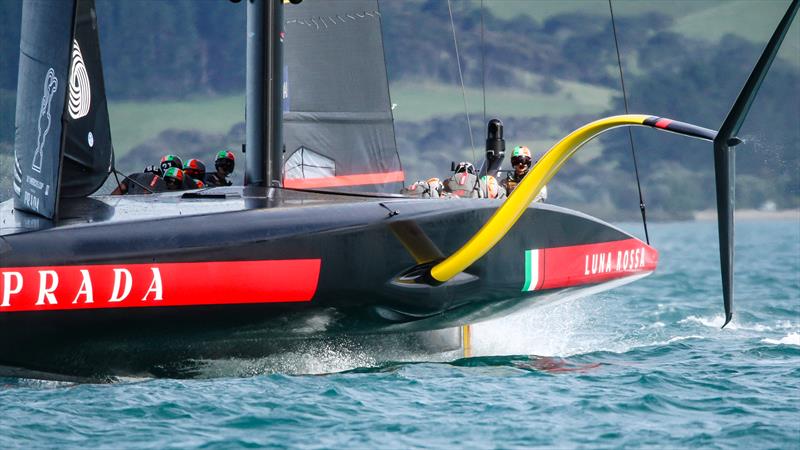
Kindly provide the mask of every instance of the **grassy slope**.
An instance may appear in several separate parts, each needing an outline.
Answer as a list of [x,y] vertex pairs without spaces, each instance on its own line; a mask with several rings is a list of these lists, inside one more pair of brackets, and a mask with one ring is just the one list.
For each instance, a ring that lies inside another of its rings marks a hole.
[[[109,109],[117,158],[121,158],[132,148],[168,129],[194,129],[216,133],[226,133],[234,123],[244,121],[244,103],[243,94],[223,97],[199,97],[191,100],[144,102],[110,102]],[[658,11],[675,17],[674,31],[698,35],[696,30],[703,29],[702,36],[712,39],[718,39],[731,32],[752,40],[764,41],[786,5],[781,1],[754,2],[750,1],[643,2],[614,0],[615,12],[623,16]],[[593,114],[607,109],[614,90],[573,82],[559,82],[560,90],[555,95],[509,89],[490,89],[487,93],[487,111],[489,115],[528,117],[564,117],[582,113]],[[458,86],[432,82],[421,84],[401,83],[392,86],[392,101],[397,104],[395,119],[404,121],[422,121],[438,116],[463,115],[464,109],[461,91]],[[483,4],[495,14],[505,18],[525,13],[542,20],[557,14],[573,11],[602,15],[608,14],[606,0],[560,1],[494,0]],[[542,151],[568,130],[531,130],[525,144]],[[800,26],[794,25],[781,51],[796,63],[800,50]],[[482,96],[479,89],[467,89],[467,99],[473,119],[482,116]],[[583,154],[587,160],[600,151],[587,150]],[[741,25],[741,17],[748,17],[747,27]]]
[[[244,120],[244,103],[243,94],[225,97],[201,98],[183,101],[127,102],[113,102],[109,104],[114,144],[119,158],[132,148],[166,129],[199,129],[207,132],[224,133],[235,123]],[[614,5],[616,14],[631,15],[657,11],[676,17],[674,28],[677,32],[698,35],[697,30],[703,29],[702,36],[713,40],[732,32],[751,40],[764,41],[786,5],[781,1],[756,2],[745,0],[723,2],[715,1],[645,2],[626,0],[615,0]],[[596,113],[608,108],[613,91],[586,84],[562,82],[560,91],[554,94],[528,93],[510,89],[489,89],[487,103],[488,113],[519,117],[535,117],[547,114],[551,117],[562,117],[582,113]],[[462,95],[458,86],[432,82],[419,85],[404,83],[392,86],[392,101],[398,105],[394,112],[396,120],[413,121],[427,120],[434,116],[464,114]],[[527,13],[540,21],[557,14],[573,11],[602,15],[609,14],[606,0],[559,1],[555,0],[494,0],[483,4],[496,15],[505,18]],[[792,56],[791,60],[798,61],[797,55],[800,51],[800,26],[795,25],[786,40],[782,54]],[[482,115],[482,95],[479,89],[467,89],[467,98],[471,115]],[[741,25],[741,17],[748,17],[747,27]],[[549,130],[548,134],[561,130]],[[476,7],[480,2],[473,0]]]
[[138,102],[134,101],[116,102],[109,102],[109,112],[116,157],[121,158],[132,148],[168,129],[194,129],[212,133],[225,133],[236,123],[244,121],[244,94],[221,97],[200,97],[192,100],[170,101],[152,101]]
[[[132,148],[168,129],[194,129],[212,133],[226,133],[233,124],[244,121],[243,94],[223,97],[201,97],[184,101],[110,102],[109,107],[113,141],[117,158],[121,158]],[[609,89],[573,82],[560,82],[560,91],[554,94],[528,93],[513,89],[497,89],[488,91],[487,108],[489,113],[518,117],[561,117],[584,113],[598,113],[608,108],[614,91]],[[439,83],[427,83],[420,85],[402,83],[391,87],[392,100],[397,106],[394,112],[396,120],[409,121],[420,121],[439,116],[448,116],[464,114],[462,93],[458,86]],[[470,106],[470,113],[476,118],[482,116],[482,94],[480,89],[467,89],[467,99]]]
[[[727,34],[734,34],[755,42],[766,43],[779,20],[786,11],[787,4],[781,1],[765,1],[757,2],[744,0],[726,2],[698,12],[677,18],[673,27],[674,31],[681,34],[688,33],[696,34],[696,30],[703,30],[703,37],[710,40],[718,40]],[[800,53],[800,27],[796,18],[784,41],[778,56],[797,65]]]
[[[506,116],[525,117],[534,117],[546,114],[551,117],[561,117],[584,113],[600,112],[609,107],[610,101],[615,92],[609,89],[575,82],[558,82],[560,90],[552,95],[538,92],[527,92],[517,89],[490,89],[487,93],[487,113],[501,113]],[[426,83],[422,84],[400,83],[391,88],[392,102],[397,105],[394,114],[396,120],[411,121],[425,120],[436,116],[464,114],[464,103],[460,86],[438,83]],[[468,88],[466,91],[470,114],[477,116],[482,114],[482,91],[478,88]]]
[[[788,6],[788,1],[778,0],[697,0],[667,1],[653,2],[637,0],[613,0],[615,15],[630,16],[652,12],[662,13],[674,18],[673,31],[680,34],[717,41],[727,34],[734,34],[754,42],[765,43]],[[555,15],[572,12],[579,12],[587,14],[607,16],[609,12],[607,0],[583,0],[577,1],[543,0],[530,1],[524,0],[494,0],[484,3],[484,7],[500,18],[509,19],[521,14],[528,15],[542,22]],[[800,25],[795,23],[786,38],[779,56],[796,64],[800,53]],[[477,8],[479,1],[472,0]]]

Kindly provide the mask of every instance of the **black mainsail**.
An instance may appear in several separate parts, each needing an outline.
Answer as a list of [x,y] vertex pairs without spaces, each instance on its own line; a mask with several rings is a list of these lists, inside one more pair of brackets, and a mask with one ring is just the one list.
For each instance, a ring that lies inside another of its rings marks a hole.
[[17,209],[36,213],[47,218],[56,218],[58,209],[58,201],[61,196],[86,196],[97,190],[106,179],[113,165],[113,155],[101,67],[94,0],[75,0],[62,2],[30,1],[24,3],[22,18],[15,145],[14,204]]
[[302,188],[330,188],[347,191],[400,192],[404,178],[396,146],[381,32],[380,14],[377,0],[307,1],[285,8],[285,30],[283,108],[284,112],[283,135],[285,150],[283,161],[284,186]]

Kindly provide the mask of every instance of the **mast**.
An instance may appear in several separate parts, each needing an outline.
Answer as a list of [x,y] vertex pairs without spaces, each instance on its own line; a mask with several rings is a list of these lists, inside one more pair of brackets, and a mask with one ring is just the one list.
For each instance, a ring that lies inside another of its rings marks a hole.
[[246,163],[245,186],[265,186],[279,184],[281,180],[282,152],[282,79],[283,51],[282,47],[283,21],[282,0],[256,0],[247,2],[246,110]]

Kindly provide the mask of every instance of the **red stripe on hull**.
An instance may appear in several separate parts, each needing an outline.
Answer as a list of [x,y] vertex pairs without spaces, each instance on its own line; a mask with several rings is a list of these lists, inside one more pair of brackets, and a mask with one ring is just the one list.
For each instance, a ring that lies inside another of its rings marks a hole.
[[574,246],[550,248],[540,250],[542,261],[543,280],[537,289],[551,289],[599,283],[655,270],[658,260],[658,251],[636,239],[625,240]]
[[545,280],[545,270],[546,262],[545,255],[546,251],[544,249],[538,252],[538,273],[537,282],[534,288],[536,290],[542,289],[543,284]]
[[374,173],[315,178],[297,179],[284,179],[284,186],[288,188],[314,188],[337,187],[364,185],[381,184],[397,182],[403,182],[405,179],[403,171],[393,171],[395,172]]
[[274,260],[101,265],[0,268],[0,312],[150,307],[259,303],[296,302],[309,302],[316,292],[321,264],[320,259],[299,259],[295,260]]

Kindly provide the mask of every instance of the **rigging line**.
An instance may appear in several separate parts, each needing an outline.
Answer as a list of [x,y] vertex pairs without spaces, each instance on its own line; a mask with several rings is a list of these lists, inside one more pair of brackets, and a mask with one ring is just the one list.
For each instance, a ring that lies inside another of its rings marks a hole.
[[[482,83],[483,117],[482,126],[486,126],[487,123],[486,118],[486,69],[485,58],[484,35],[484,1],[480,0],[480,42],[481,64]],[[486,158],[482,158],[480,166],[478,170],[478,174],[483,173],[484,166],[486,162]]]
[[112,172],[114,175],[115,179],[117,183],[117,187],[120,191],[121,193],[121,184],[118,177],[116,168],[112,168]]
[[115,167],[114,169],[112,169],[115,174],[115,178],[117,175],[122,175],[124,179],[131,182],[136,185],[147,191],[151,194],[155,192],[142,184],[134,180],[128,176],[123,173],[119,172]]
[[[639,175],[637,159],[631,127],[627,128],[633,160],[639,198],[639,205],[642,217],[646,243],[650,244],[646,218],[646,206],[643,197]],[[625,111],[625,114],[629,114],[626,90],[624,82],[623,70],[622,66],[615,21],[612,4],[612,0],[608,0],[611,18],[615,46],[618,64],[622,91]]]
[[483,114],[483,123],[485,127],[486,121],[486,69],[485,58],[484,35],[484,4],[483,0],[481,0],[480,5],[480,21],[481,55],[482,81]]
[[462,93],[469,134],[472,151],[473,162],[477,161],[475,146],[474,142],[469,113],[462,70],[461,66],[455,27],[451,5],[451,1],[447,0],[449,14],[455,49],[458,70]]

